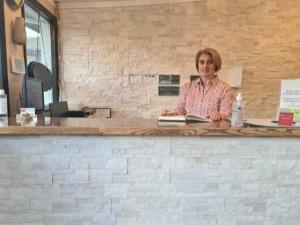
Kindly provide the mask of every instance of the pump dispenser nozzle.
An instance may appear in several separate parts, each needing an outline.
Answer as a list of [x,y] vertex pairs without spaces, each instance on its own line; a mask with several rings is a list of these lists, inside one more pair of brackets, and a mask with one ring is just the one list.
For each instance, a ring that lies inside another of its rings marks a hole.
[[238,92],[236,99],[237,101],[241,101],[242,100],[242,96],[240,92]]

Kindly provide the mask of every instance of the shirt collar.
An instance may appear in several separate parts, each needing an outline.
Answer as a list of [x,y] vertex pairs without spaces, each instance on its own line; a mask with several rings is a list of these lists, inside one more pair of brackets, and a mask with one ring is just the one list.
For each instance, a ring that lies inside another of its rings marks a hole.
[[[214,79],[210,80],[208,83],[208,85],[212,86],[216,84],[219,80],[218,76],[216,75]],[[198,84],[199,84],[203,85],[203,81],[201,77],[200,77],[197,83]]]

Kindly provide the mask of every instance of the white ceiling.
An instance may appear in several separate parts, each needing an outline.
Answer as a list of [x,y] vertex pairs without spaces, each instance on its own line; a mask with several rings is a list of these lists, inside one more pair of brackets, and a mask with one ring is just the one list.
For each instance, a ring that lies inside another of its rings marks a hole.
[[89,8],[110,7],[114,7],[131,6],[142,5],[161,4],[180,3],[184,2],[205,1],[203,0],[55,0],[55,2],[59,3],[59,7],[62,8]]

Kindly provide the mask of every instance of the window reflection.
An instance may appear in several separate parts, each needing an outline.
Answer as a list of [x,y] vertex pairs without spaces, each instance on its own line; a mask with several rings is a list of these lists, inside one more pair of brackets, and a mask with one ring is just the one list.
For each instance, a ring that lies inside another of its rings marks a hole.
[[[29,5],[25,4],[24,10],[25,14],[25,23],[27,38],[26,48],[27,60],[27,65],[33,61],[37,61],[45,65],[51,72],[53,71],[52,64],[51,41],[51,25],[49,21],[38,11],[33,9]],[[44,92],[44,101],[45,109],[49,108],[49,103],[53,103],[53,88],[48,91]]]

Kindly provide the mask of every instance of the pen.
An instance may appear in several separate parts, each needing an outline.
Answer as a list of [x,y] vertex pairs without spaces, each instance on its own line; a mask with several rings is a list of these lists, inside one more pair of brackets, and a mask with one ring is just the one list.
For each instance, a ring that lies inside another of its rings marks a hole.
[[[271,123],[278,123],[278,120],[272,120]],[[293,122],[294,125],[296,122]]]

